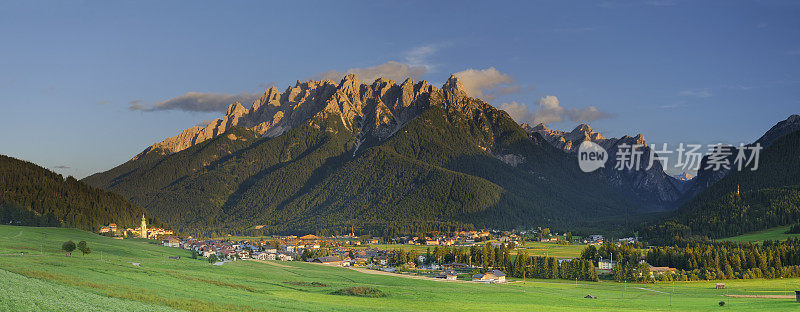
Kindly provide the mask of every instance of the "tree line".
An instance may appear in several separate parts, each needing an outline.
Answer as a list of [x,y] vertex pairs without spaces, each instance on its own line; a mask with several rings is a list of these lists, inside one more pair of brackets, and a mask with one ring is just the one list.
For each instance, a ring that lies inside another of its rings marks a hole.
[[650,249],[646,257],[647,262],[655,266],[667,266],[676,268],[681,271],[673,278],[681,280],[738,279],[763,278],[787,278],[800,276],[800,239],[790,238],[785,241],[765,241],[761,244],[753,243],[713,242],[691,242],[682,247],[675,246],[669,247],[658,247]]
[[436,246],[432,251],[428,247],[423,262],[419,260],[420,253],[415,250],[405,251],[401,249],[392,251],[389,261],[390,265],[399,266],[412,262],[418,265],[423,264],[430,264],[434,262],[441,264],[456,263],[466,264],[470,267],[476,267],[485,272],[490,269],[497,269],[503,271],[509,276],[522,278],[560,279],[591,281],[597,281],[598,277],[595,270],[595,266],[591,261],[584,259],[558,259],[553,257],[535,256],[528,256],[524,250],[519,251],[515,256],[510,253],[515,247],[513,243],[494,246],[489,242],[485,244],[465,247]]

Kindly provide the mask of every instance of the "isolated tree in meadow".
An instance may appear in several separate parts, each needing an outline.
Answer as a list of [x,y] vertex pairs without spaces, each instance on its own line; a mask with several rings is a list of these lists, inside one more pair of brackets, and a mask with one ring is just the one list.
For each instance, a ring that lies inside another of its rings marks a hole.
[[217,262],[218,259],[216,255],[214,254],[213,254],[209,256],[208,261],[209,263],[213,263]]
[[76,246],[74,242],[70,240],[65,242],[62,245],[62,250],[64,250],[67,254],[71,255],[71,251],[72,253],[76,248]]
[[88,247],[86,242],[84,241],[80,241],[77,246],[78,250],[81,251],[84,256],[91,253],[91,249]]

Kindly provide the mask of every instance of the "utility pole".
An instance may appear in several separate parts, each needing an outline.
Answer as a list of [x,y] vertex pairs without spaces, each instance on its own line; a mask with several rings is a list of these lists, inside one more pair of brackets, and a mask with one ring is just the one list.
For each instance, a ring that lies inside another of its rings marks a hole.
[[674,278],[673,276],[672,285],[672,292],[670,293],[669,304],[670,308],[672,305],[672,297],[674,293]]

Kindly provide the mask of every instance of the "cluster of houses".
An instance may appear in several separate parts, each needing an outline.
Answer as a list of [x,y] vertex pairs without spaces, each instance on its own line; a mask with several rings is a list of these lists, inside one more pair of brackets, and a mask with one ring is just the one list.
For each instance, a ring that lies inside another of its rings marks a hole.
[[471,231],[462,231],[454,233],[452,236],[442,235],[420,237],[416,236],[412,237],[408,236],[404,236],[393,239],[394,243],[410,245],[444,246],[470,246],[476,243],[496,237],[501,242],[507,243],[521,240],[521,237],[513,233],[505,233],[497,231],[491,232],[487,230],[476,231],[475,229]]
[[265,246],[243,242],[212,240],[197,240],[192,238],[182,239],[175,237],[169,237],[161,241],[163,245],[169,247],[180,248],[193,251],[203,257],[211,257],[213,254],[217,259],[222,260],[254,259],[261,260],[278,260],[289,261],[294,260],[296,254],[292,251],[279,250],[268,245]]
[[[392,255],[392,251],[375,248],[353,248],[362,244],[376,245],[385,242],[399,244],[437,246],[470,246],[491,240],[493,247],[498,247],[502,244],[515,243],[525,239],[526,232],[515,232],[483,231],[462,231],[449,235],[439,235],[420,237],[399,237],[385,241],[379,238],[366,238],[357,239],[353,234],[342,237],[324,238],[313,235],[272,237],[269,242],[263,240],[259,242],[223,240],[198,240],[191,238],[168,237],[162,240],[164,246],[192,250],[202,257],[214,256],[221,261],[245,259],[290,261],[301,260],[325,265],[344,266],[361,266],[391,272],[401,269],[388,266]],[[418,263],[421,267],[417,268],[414,262],[410,262],[402,268],[440,271],[433,277],[456,281],[461,271],[462,277],[476,282],[493,283],[502,283],[506,281],[506,275],[502,271],[496,270],[470,275],[478,269],[465,264],[454,263],[446,264],[431,263],[425,259],[425,255],[419,255]],[[602,244],[606,239],[601,235],[589,235],[582,240],[587,244]],[[650,266],[651,275],[667,274],[675,272],[674,268]],[[616,261],[601,259],[597,265],[600,270],[612,271]],[[170,230],[150,229],[146,231],[158,235],[171,234]],[[115,224],[111,224],[107,227],[101,228],[101,233],[118,231]],[[636,242],[634,238],[619,239],[619,243]],[[553,235],[547,235],[547,239],[554,240]]]
[[[656,267],[648,264],[651,277],[654,277],[660,275],[668,274],[672,274],[677,272],[677,268],[665,267]],[[613,272],[613,269],[617,262],[618,261],[614,261],[607,259],[602,259],[602,257],[598,263],[598,269],[609,272]],[[640,263],[646,263],[645,259],[640,259]]]
[[[252,259],[259,260],[274,260],[291,261],[299,258],[307,251],[314,253],[322,248],[322,238],[312,235],[307,235],[301,237],[291,236],[283,237],[278,240],[280,244],[274,245],[264,242],[258,242],[222,240],[197,240],[190,237],[183,239],[176,237],[167,237],[161,241],[164,246],[196,251],[199,256],[206,257],[213,255],[222,261],[227,260]],[[311,258],[310,261],[346,266],[353,265],[366,265],[372,263],[386,265],[388,261],[389,251],[372,248],[362,249],[355,249],[339,246],[326,242],[326,252],[330,256]]]
[[[118,227],[116,223],[111,223],[106,226],[100,227],[98,232],[101,234],[106,234],[106,233],[114,235],[115,238],[121,238],[127,233],[128,236],[137,237],[142,237],[142,227],[132,228],[126,228]],[[145,226],[144,237],[148,238],[161,237],[173,235],[173,231],[168,229],[158,228],[149,228]]]

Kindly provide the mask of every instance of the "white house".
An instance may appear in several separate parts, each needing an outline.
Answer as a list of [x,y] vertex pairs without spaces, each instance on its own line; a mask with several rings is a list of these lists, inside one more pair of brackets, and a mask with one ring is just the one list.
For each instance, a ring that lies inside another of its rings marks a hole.
[[502,271],[496,270],[492,270],[483,274],[477,274],[473,275],[473,281],[483,282],[488,283],[504,283],[506,280],[506,275]]
[[616,263],[616,261],[612,261],[605,259],[601,259],[598,263],[598,268],[604,270],[609,270],[613,269],[613,268]]

